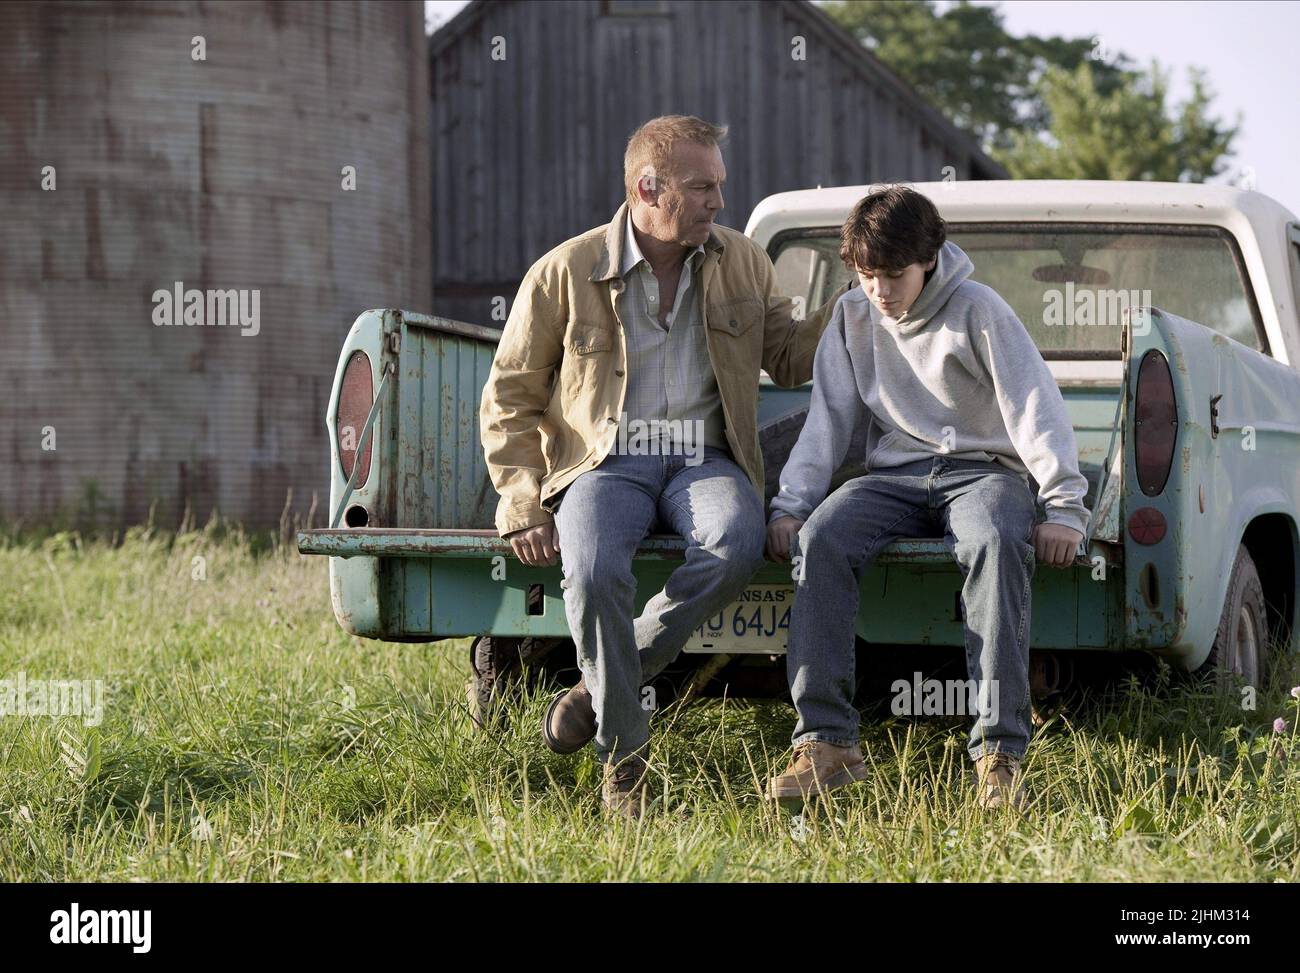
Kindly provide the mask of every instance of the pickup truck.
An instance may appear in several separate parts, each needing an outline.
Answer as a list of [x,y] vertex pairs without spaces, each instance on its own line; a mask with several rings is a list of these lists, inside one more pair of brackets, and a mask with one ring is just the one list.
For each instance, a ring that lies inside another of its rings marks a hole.
[[[951,238],[972,257],[975,279],[991,286],[1015,308],[1056,378],[1073,422],[1093,522],[1071,569],[1037,571],[1033,583],[1031,682],[1037,692],[1051,690],[1081,654],[1155,654],[1181,670],[1214,670],[1224,687],[1261,686],[1273,654],[1297,651],[1300,478],[1300,221],[1277,202],[1257,192],[1204,185],[1074,181],[916,183],[938,206]],[[578,679],[562,601],[560,567],[524,567],[492,527],[495,502],[478,435],[478,405],[499,334],[493,329],[392,309],[361,313],[344,341],[326,414],[330,444],[331,523],[297,535],[300,552],[328,556],[333,611],[344,630],[372,639],[425,642],[472,637],[470,700],[477,714],[518,686]],[[697,630],[677,664],[656,679],[659,703],[676,695],[778,696],[786,691],[783,655],[793,593],[788,564],[769,563],[756,574],[744,597]],[[860,658],[922,654],[924,646],[962,646],[959,571],[940,538],[896,541],[862,577],[858,629]],[[868,185],[787,192],[766,198],[752,212],[745,232],[769,251],[782,289],[803,308],[816,308],[850,278],[838,255],[838,228]],[[784,390],[760,374],[759,422],[769,499],[807,413],[810,385]],[[635,555],[638,607],[661,587],[685,548],[681,537],[650,535]],[[854,451],[832,486],[864,471]]]

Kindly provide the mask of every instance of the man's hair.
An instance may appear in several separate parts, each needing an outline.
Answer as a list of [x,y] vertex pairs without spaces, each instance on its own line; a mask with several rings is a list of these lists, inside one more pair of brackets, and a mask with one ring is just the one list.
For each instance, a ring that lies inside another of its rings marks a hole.
[[624,174],[626,197],[629,204],[638,200],[637,185],[641,177],[649,171],[655,176],[656,184],[670,174],[672,151],[675,144],[680,140],[721,147],[727,133],[727,126],[714,125],[694,116],[666,115],[649,120],[640,126],[630,137],[625,151]]
[[855,270],[900,270],[914,263],[927,263],[936,255],[946,238],[946,226],[931,200],[907,186],[890,185],[870,193],[858,202],[841,229],[840,256],[847,266]]

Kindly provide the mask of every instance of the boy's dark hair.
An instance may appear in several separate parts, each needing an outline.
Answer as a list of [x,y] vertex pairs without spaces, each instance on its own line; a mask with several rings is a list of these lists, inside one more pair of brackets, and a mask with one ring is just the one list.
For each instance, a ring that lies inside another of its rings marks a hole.
[[914,263],[926,263],[935,257],[946,238],[946,226],[931,200],[909,187],[894,185],[871,193],[858,202],[841,229],[840,256],[850,269],[898,271]]

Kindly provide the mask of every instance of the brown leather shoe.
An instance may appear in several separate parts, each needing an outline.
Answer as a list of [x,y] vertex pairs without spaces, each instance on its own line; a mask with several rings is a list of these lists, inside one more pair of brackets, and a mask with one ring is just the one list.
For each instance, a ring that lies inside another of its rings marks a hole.
[[842,746],[820,741],[808,741],[795,747],[790,763],[782,773],[768,782],[767,798],[774,800],[805,798],[813,794],[824,793],[865,778],[868,773],[859,745]]
[[1028,802],[1028,795],[1020,779],[1020,760],[1008,754],[995,752],[986,754],[975,761],[975,784],[977,791],[977,804],[982,809],[995,809],[1011,804],[1019,810],[1024,808]]
[[640,818],[644,812],[647,799],[646,783],[647,773],[647,762],[641,757],[633,754],[616,765],[611,761],[603,765],[602,788],[602,803],[608,814],[634,820]]
[[596,733],[597,724],[591,697],[583,678],[576,685],[553,700],[542,720],[542,736],[547,747],[554,752],[564,754],[575,752],[592,740]]

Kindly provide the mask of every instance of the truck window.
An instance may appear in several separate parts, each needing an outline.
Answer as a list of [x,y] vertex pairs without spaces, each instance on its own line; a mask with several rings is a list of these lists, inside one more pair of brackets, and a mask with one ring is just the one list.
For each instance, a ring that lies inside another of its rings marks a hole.
[[[1119,358],[1122,311],[1130,305],[1152,305],[1213,329],[1252,348],[1261,349],[1262,324],[1248,288],[1235,242],[1222,228],[1109,224],[948,224],[948,237],[969,255],[975,268],[972,278],[993,288],[1009,303],[1047,358]],[[773,245],[778,286],[790,297],[802,296],[809,308],[816,307],[852,276],[838,256],[838,228],[779,235]]]

